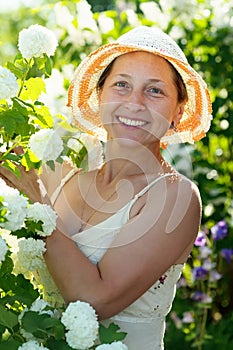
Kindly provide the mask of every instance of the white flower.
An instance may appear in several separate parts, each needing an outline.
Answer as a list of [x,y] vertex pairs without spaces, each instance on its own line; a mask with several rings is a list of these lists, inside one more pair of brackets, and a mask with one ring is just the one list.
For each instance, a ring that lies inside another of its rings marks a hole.
[[26,213],[26,209],[28,205],[28,199],[22,195],[21,196],[19,191],[18,190],[6,185],[6,184],[1,178],[0,181],[0,196],[3,197],[3,204],[5,208],[6,206],[7,212],[5,216],[7,220],[6,222],[0,224],[1,227],[7,230],[11,231],[15,231],[21,228],[24,222],[25,217]]
[[51,160],[56,160],[57,158],[61,153],[63,149],[63,143],[61,138],[55,130],[51,129],[41,129],[30,137],[29,143],[29,147],[36,156],[39,159],[45,162]]
[[46,54],[49,56],[53,55],[55,51],[58,44],[57,40],[53,32],[46,28],[40,25],[36,24],[32,25],[26,29],[23,29],[19,34],[18,47],[21,53],[24,58],[29,59],[33,57],[40,57],[44,55],[42,54]]
[[97,316],[94,309],[89,304],[85,302],[78,301],[76,302],[70,303],[66,309],[62,314],[61,321],[64,325],[68,331],[65,335],[66,336],[66,340],[69,346],[75,349],[86,349],[94,345],[94,342],[97,336],[98,332],[98,326]]
[[57,215],[53,209],[49,205],[43,204],[37,202],[31,205],[27,208],[27,212],[26,217],[36,222],[41,221],[42,221],[42,225],[43,231],[41,231],[37,230],[36,232],[40,235],[45,237],[46,236],[51,235],[54,230],[56,226],[56,223]]
[[39,313],[40,314],[47,314],[51,316],[53,316],[56,314],[51,310],[45,308],[50,308],[51,306],[48,302],[44,300],[39,298],[40,299],[35,300],[32,304],[30,308],[30,311],[34,311]]
[[76,5],[77,10],[77,14],[78,24],[79,28],[82,29],[90,28],[92,31],[97,32],[98,30],[96,22],[93,17],[93,14],[91,10],[91,5],[85,0],[80,0]]
[[20,263],[25,269],[30,271],[34,271],[42,267],[43,265],[43,255],[46,251],[45,244],[46,243],[41,240],[36,240],[32,238],[28,238],[28,239],[23,238],[19,240],[18,244],[19,250],[17,254],[17,257]]
[[128,350],[128,347],[120,341],[116,341],[118,342],[114,342],[110,344],[103,344],[96,347],[96,350]]
[[5,259],[6,254],[8,250],[7,244],[5,240],[0,236],[0,263],[4,261]]
[[49,350],[48,348],[41,345],[36,341],[32,340],[29,341],[23,344],[19,347],[18,346],[18,350]]
[[[88,154],[88,171],[98,168],[102,165],[103,161],[103,148],[101,143],[97,137],[87,133],[82,133],[80,134],[79,134],[74,138],[69,139],[67,145],[76,152],[78,153],[81,149],[83,147],[82,143],[83,143],[87,150]],[[78,141],[80,139],[81,143]]]
[[4,99],[8,99],[16,96],[19,89],[19,88],[15,75],[9,70],[8,69],[1,66],[0,67],[0,100]]

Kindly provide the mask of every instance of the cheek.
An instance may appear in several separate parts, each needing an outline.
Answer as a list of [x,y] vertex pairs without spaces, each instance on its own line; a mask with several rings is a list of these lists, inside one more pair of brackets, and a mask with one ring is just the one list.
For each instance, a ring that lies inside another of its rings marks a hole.
[[100,110],[100,118],[103,125],[107,131],[114,122],[114,111],[117,107],[117,103],[111,102],[104,102],[106,103],[101,102],[99,110]]
[[150,131],[156,139],[160,140],[166,133],[168,130],[170,126],[170,124],[169,120],[168,120],[160,114],[157,113],[157,114],[153,116],[153,120],[152,127]]

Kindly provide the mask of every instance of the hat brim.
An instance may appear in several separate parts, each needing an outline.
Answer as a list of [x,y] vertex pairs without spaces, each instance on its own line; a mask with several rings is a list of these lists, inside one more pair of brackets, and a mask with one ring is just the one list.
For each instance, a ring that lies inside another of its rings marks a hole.
[[74,119],[76,124],[81,130],[90,132],[97,135],[101,140],[106,140],[106,132],[102,126],[99,113],[99,105],[97,87],[98,82],[102,74],[109,64],[116,58],[124,54],[139,51],[143,51],[158,55],[170,62],[179,73],[182,78],[187,90],[188,99],[184,107],[184,112],[176,129],[169,129],[165,135],[161,139],[161,146],[165,147],[170,144],[187,142],[192,143],[199,140],[204,137],[209,129],[212,117],[211,115],[212,109],[209,91],[206,84],[202,78],[188,63],[171,56],[165,54],[158,50],[147,48],[141,48],[131,45],[120,44],[116,42],[102,46],[83,60],[76,70],[68,92],[68,106]]

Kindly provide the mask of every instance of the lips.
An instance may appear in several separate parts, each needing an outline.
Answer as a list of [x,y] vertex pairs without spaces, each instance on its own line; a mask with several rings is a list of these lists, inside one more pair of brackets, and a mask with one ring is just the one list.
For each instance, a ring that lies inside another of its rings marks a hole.
[[119,116],[118,115],[118,119],[120,122],[121,123],[127,126],[136,127],[142,127],[146,125],[147,123],[146,121],[140,120],[130,119],[125,117]]

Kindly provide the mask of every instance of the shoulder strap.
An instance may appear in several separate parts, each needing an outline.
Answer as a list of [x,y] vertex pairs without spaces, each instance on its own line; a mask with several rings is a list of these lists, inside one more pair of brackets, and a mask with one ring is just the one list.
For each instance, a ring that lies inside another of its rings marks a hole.
[[151,187],[162,179],[173,175],[174,177],[174,173],[167,173],[163,175],[162,175],[155,179],[151,182],[138,193],[135,195],[134,199],[136,200],[146,193]]
[[50,198],[50,200],[52,204],[53,205],[57,199],[64,185],[79,171],[81,170],[77,168],[74,168],[70,171],[69,171],[61,181],[59,185],[52,194]]

